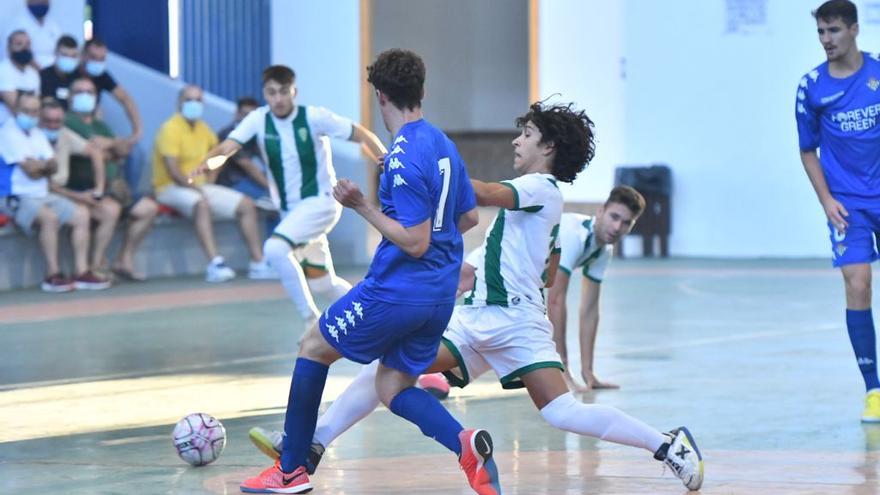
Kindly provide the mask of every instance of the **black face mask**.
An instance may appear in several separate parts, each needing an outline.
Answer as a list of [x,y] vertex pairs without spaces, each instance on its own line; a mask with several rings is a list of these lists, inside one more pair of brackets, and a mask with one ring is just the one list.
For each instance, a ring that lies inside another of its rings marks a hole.
[[31,50],[27,49],[11,52],[11,58],[16,64],[21,65],[26,65],[30,63],[33,59],[33,54]]
[[46,16],[49,9],[49,4],[39,4],[37,5],[28,5],[28,9],[35,18],[40,19]]

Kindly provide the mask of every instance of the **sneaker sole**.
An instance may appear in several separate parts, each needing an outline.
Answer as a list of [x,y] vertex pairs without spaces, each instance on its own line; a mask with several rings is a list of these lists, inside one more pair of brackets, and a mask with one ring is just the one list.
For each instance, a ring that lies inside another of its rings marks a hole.
[[41,291],[49,293],[61,293],[70,292],[75,290],[74,286],[54,286],[46,284],[47,285],[41,285]]
[[107,289],[111,287],[111,283],[108,282],[104,283],[94,283],[74,282],[74,288],[78,290],[103,290]]
[[861,419],[862,424],[863,423],[870,424],[880,424],[880,417],[864,417],[864,415]]
[[268,457],[274,461],[280,457],[280,452],[274,449],[274,445],[270,439],[254,428],[252,428],[248,434],[249,438],[256,448]]
[[475,434],[471,436],[470,443],[471,449],[481,458],[482,462],[483,468],[489,475],[491,485],[494,489],[497,495],[502,495],[497,468],[493,460],[494,446],[491,437],[487,431],[483,430],[478,430]]
[[244,493],[270,493],[293,494],[307,493],[312,491],[313,487],[309,484],[293,488],[264,489],[257,489],[247,488],[240,485],[240,491]]
[[686,427],[683,426],[678,428],[678,430],[684,433],[689,445],[694,451],[697,454],[699,462],[699,481],[696,487],[692,488],[688,487],[688,489],[692,491],[696,491],[700,489],[702,485],[704,477],[704,469],[703,458],[695,441],[692,435]]

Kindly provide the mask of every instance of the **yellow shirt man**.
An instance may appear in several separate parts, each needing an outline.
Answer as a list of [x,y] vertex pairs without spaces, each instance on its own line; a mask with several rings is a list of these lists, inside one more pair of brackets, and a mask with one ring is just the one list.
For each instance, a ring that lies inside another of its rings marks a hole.
[[[169,120],[164,123],[157,134],[153,154],[153,186],[157,192],[174,183],[165,166],[163,157],[172,157],[176,158],[182,172],[185,177],[193,172],[203,160],[209,150],[219,142],[216,135],[203,120],[198,120],[192,125],[179,113],[175,113]],[[194,184],[201,185],[205,183],[205,175],[200,175],[194,178]]]

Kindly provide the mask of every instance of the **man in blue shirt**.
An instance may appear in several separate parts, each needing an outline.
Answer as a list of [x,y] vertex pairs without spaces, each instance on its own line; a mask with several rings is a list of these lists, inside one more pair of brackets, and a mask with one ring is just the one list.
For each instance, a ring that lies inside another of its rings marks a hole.
[[849,336],[867,391],[862,422],[880,422],[880,390],[876,362],[876,340],[871,309],[871,263],[879,257],[875,242],[880,234],[880,89],[880,60],[858,50],[856,40],[859,30],[856,6],[848,0],[832,0],[824,3],[813,13],[817,23],[819,39],[826,53],[827,61],[807,73],[800,81],[797,93],[796,114],[801,160],[827,216],[832,248],[833,265],[840,268],[844,276],[846,295],[846,319]]
[[465,430],[431,394],[414,386],[418,377],[433,363],[442,334],[451,318],[463,254],[462,233],[477,224],[476,200],[465,166],[453,143],[441,131],[422,119],[421,101],[424,94],[425,67],[420,57],[412,52],[394,49],[382,53],[368,69],[368,81],[374,86],[384,123],[394,139],[385,160],[379,186],[380,210],[372,205],[353,182],[341,179],[332,194],[344,206],[353,209],[384,235],[364,280],[332,305],[304,337],[294,371],[285,420],[285,439],[281,457],[273,466],[241,484],[241,490],[250,493],[302,493],[313,489],[305,468],[329,365],[343,357],[364,364],[380,359],[375,385],[381,401],[394,413],[416,424],[422,432],[456,453],[473,489],[481,495],[501,494],[490,435],[484,430]]

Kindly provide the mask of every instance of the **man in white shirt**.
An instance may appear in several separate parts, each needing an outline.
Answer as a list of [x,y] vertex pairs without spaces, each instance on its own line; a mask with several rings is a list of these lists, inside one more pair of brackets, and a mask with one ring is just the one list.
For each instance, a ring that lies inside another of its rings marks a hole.
[[15,106],[17,94],[27,92],[39,95],[40,85],[39,73],[31,64],[33,57],[31,49],[31,41],[29,35],[24,30],[15,30],[7,38],[7,58],[0,62],[0,101],[0,126],[12,115],[11,109]]
[[56,42],[63,33],[59,24],[52,18],[47,15],[50,7],[49,0],[26,0],[27,9],[15,18],[7,26],[7,33],[18,30],[26,31],[31,40],[34,59],[39,67],[43,68],[51,66],[55,60],[54,52]]
[[[24,93],[16,99],[15,115],[0,127],[0,150],[6,163],[17,163],[11,174],[11,201],[8,201],[16,225],[27,235],[37,235],[46,261],[48,275],[40,287],[46,292],[65,292],[75,288],[96,290],[109,287],[109,282],[88,271],[87,258],[89,243],[89,215],[87,209],[49,191],[48,177],[55,173],[57,167],[49,141],[41,130],[37,127],[40,105],[38,97]],[[71,243],[74,253],[75,276],[72,281],[61,274],[57,253],[59,228],[63,225],[71,225]]]

